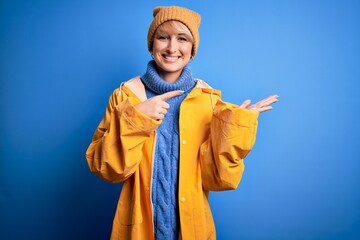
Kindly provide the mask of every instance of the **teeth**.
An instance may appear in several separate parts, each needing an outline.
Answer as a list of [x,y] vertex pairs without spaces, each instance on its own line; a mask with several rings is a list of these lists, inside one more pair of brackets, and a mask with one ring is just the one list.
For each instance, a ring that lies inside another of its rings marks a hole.
[[174,60],[178,58],[179,57],[173,56],[165,56],[166,59],[174,59]]

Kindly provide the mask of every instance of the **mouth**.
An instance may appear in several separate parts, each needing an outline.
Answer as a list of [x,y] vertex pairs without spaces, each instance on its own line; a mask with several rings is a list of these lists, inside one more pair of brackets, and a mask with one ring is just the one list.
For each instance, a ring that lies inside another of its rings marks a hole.
[[177,61],[177,60],[181,58],[181,56],[174,56],[163,54],[162,57],[166,60],[164,61],[172,63]]

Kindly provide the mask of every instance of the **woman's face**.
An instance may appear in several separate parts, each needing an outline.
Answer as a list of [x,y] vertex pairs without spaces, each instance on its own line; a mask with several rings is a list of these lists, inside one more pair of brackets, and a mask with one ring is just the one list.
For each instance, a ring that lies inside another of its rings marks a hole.
[[154,35],[152,54],[156,63],[158,72],[161,77],[166,81],[174,82],[181,74],[183,68],[190,60],[192,52],[193,40],[192,36],[188,28],[183,24],[177,21],[169,21],[160,25],[156,31]]

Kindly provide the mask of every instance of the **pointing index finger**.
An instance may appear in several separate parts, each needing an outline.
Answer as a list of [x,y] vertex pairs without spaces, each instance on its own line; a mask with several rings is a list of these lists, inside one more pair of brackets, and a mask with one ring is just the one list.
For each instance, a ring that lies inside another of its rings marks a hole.
[[164,101],[165,101],[173,97],[178,96],[184,93],[184,91],[180,90],[174,90],[176,91],[172,91],[162,94],[161,96],[160,94],[160,99]]

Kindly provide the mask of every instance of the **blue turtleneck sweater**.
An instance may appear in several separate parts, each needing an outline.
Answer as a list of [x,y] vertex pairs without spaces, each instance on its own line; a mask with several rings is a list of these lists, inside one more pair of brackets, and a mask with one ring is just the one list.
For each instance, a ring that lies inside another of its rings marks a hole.
[[157,135],[152,174],[152,193],[151,195],[153,207],[153,215],[155,239],[160,240],[165,240],[178,239],[179,227],[178,190],[178,177],[179,155],[179,113],[180,105],[187,95],[194,87],[196,82],[193,78],[189,67],[185,66],[181,75],[175,83],[168,83],[161,79],[156,70],[156,65],[155,61],[149,61],[146,73],[140,78],[144,84],[147,96],[149,98],[174,90],[181,90],[185,91],[182,95],[171,98],[166,101],[170,106],[162,122],[156,131]]

